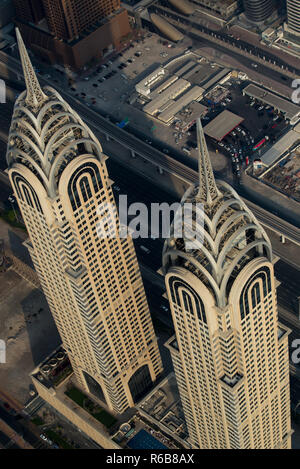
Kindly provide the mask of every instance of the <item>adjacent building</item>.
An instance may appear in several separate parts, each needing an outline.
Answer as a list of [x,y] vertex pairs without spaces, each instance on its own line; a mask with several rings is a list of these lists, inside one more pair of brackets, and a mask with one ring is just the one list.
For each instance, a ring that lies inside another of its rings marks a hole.
[[288,29],[293,33],[297,35],[300,35],[300,1],[298,0],[287,0],[287,5]]
[[12,21],[15,13],[14,8],[12,1],[13,0],[0,0],[0,28],[4,27],[5,26]]
[[98,21],[109,16],[120,9],[120,0],[91,0],[78,2],[78,0],[43,0],[43,3],[45,14],[50,31],[57,37],[61,39],[73,40],[85,31],[92,27]]
[[22,19],[22,21],[37,24],[44,18],[44,14],[43,3],[41,0],[13,0],[15,8],[16,18]]
[[274,0],[243,0],[244,7],[246,16],[249,20],[255,23],[261,23],[265,21],[270,17],[273,12],[275,7]]
[[238,8],[238,1],[236,0],[191,0],[194,4],[208,10],[210,13],[218,15],[224,19],[228,19],[235,14]]
[[120,0],[14,0],[16,12],[16,22],[23,34],[26,41],[34,51],[53,63],[62,63],[78,70],[91,61],[102,58],[116,49],[120,49],[123,39],[131,33],[127,12],[120,4]]
[[[199,160],[199,185],[191,187],[183,197],[182,204],[192,203],[194,229],[202,230],[203,242],[197,241],[190,247],[188,236],[176,237],[173,230],[163,250],[163,266],[167,291],[176,334],[166,344],[170,350],[192,447],[201,449],[290,448],[291,442],[288,337],[289,330],[277,321],[276,281],[273,268],[272,249],[269,238],[252,213],[238,195],[227,183],[215,181],[200,120],[197,124]],[[202,205],[204,212],[201,223],[196,216]]]
[[121,413],[136,403],[162,372],[162,364],[132,240],[129,236],[121,236],[119,222],[112,190],[112,182],[109,178],[101,145],[95,136],[79,117],[52,87],[40,87],[19,32],[17,36],[27,89],[16,100],[8,142],[7,161],[10,180],[29,235],[27,245],[40,281],[79,385],[105,402],[110,409],[117,413]]

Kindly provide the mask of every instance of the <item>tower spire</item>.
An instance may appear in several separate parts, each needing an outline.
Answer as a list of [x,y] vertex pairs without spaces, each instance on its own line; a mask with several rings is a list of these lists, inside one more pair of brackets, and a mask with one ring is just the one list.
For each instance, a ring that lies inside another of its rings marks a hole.
[[27,93],[25,101],[28,106],[35,108],[39,107],[47,98],[47,97],[43,92],[39,83],[27,51],[24,43],[22,37],[18,28],[16,28],[16,33],[21,61],[25,80],[26,85]]
[[216,185],[209,154],[202,126],[201,120],[199,117],[197,120],[197,127],[198,161],[199,183],[198,196],[200,200],[206,203],[211,204],[217,197],[221,195]]

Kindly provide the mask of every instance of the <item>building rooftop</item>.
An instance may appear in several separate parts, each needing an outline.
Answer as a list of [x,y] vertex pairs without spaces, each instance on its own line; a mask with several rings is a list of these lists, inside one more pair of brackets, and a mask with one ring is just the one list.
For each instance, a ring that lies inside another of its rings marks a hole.
[[205,115],[208,110],[208,108],[202,104],[196,101],[192,101],[192,102],[175,114],[176,125],[176,129],[179,129],[183,131],[187,131],[196,121],[196,119]]
[[[201,98],[203,94],[203,90],[201,87],[195,86],[182,95],[180,98],[175,101],[165,110],[159,115],[159,119],[166,123],[168,123],[179,111],[192,102]],[[202,106],[201,111],[204,112],[205,106],[200,105]],[[202,114],[200,113],[197,117],[198,117]]]
[[48,387],[57,386],[73,373],[71,365],[67,355],[64,349],[61,346],[57,349],[40,364],[39,369],[35,376],[42,383]]
[[298,116],[300,116],[300,106],[297,105],[263,88],[253,84],[250,84],[242,91],[246,94],[267,104],[284,113],[286,118],[292,121]]
[[204,128],[204,133],[208,136],[218,141],[220,141],[229,133],[242,122],[244,121],[244,118],[231,112],[227,110],[225,110],[220,114],[208,124]]
[[284,135],[266,152],[261,156],[261,159],[264,164],[268,166],[272,165],[277,160],[286,152],[290,150],[298,142],[300,142],[300,133],[292,129]]
[[168,87],[161,93],[150,102],[144,106],[143,111],[151,115],[152,115],[158,112],[164,104],[182,94],[186,89],[190,87],[190,83],[187,81],[180,78],[175,81],[172,85]]
[[176,441],[184,447],[187,445],[188,434],[183,413],[175,375],[171,373],[160,383],[139,403],[138,408],[140,414],[162,429],[166,433],[171,435]]

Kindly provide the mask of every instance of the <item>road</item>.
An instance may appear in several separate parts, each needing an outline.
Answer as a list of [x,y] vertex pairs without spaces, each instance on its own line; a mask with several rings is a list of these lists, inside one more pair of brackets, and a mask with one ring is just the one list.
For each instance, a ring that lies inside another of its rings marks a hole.
[[[103,133],[116,141],[124,147],[138,155],[142,156],[145,160],[167,172],[177,176],[187,183],[194,183],[198,181],[197,171],[176,160],[170,156],[165,154],[131,134],[120,128],[84,104],[67,93],[58,86],[56,87],[63,97],[84,120],[99,139],[102,140]],[[272,214],[267,212],[262,208],[252,204],[251,209],[263,225],[267,216],[268,220],[268,227],[286,236],[286,238],[300,246],[300,229],[294,226],[282,219]],[[0,61],[17,74],[22,75],[21,65],[17,60],[9,56],[5,52],[0,52]],[[49,85],[49,82],[42,77],[39,78],[42,85]],[[247,204],[250,202],[245,200]]]
[[275,54],[263,48],[229,35],[226,31],[218,31],[210,29],[204,25],[194,20],[193,15],[189,18],[164,6],[156,4],[154,8],[156,12],[167,17],[169,22],[175,26],[177,26],[180,31],[185,32],[192,29],[192,28],[200,33],[202,33],[206,40],[210,40],[214,45],[214,47],[222,41],[224,44],[224,48],[230,49],[230,54],[236,49],[240,49],[240,55],[251,54],[251,58],[250,60],[259,62],[264,61],[269,64],[267,68],[272,68],[277,70],[284,69],[287,74],[294,75],[299,75],[300,71],[297,67],[290,64],[280,58]]
[[29,443],[33,448],[38,449],[49,449],[49,445],[47,445],[40,439],[38,435],[34,433],[30,426],[30,422],[28,422],[23,419],[18,419],[18,417],[12,415],[6,410],[0,406],[0,421],[3,421],[12,428],[16,435],[23,437],[25,441]]
[[[67,94],[59,90],[72,107],[85,119],[87,123],[95,132],[97,137],[100,133],[98,129],[102,129],[125,147],[134,150],[150,162],[162,167],[167,171],[172,172],[187,182],[197,182],[197,172],[139,140],[135,137],[118,128],[90,109],[86,109],[84,105]],[[153,202],[175,202],[170,195],[144,179],[132,173],[117,163],[117,155],[110,155],[113,157],[107,163],[110,176],[120,188],[120,192],[115,190],[115,195],[122,193],[129,194],[129,204],[135,201],[144,202],[148,205]],[[261,222],[275,231],[283,233],[290,239],[299,244],[300,238],[299,229],[248,201],[246,202]],[[161,258],[162,240],[135,240],[139,261],[154,272],[161,266]],[[164,288],[154,291],[147,279],[145,285],[151,307],[160,312],[162,320],[166,325],[170,325],[169,314],[162,309],[160,305],[167,305],[161,297]],[[280,318],[285,324],[294,329],[291,338],[298,338],[300,330],[295,315],[285,309],[291,305],[288,301],[289,295],[285,295],[282,301],[284,307],[280,308]],[[141,244],[152,250],[150,255],[143,252],[140,248]],[[290,290],[294,296],[298,286],[293,282]],[[285,264],[280,267],[284,273],[290,268]],[[285,282],[289,284],[289,278]]]

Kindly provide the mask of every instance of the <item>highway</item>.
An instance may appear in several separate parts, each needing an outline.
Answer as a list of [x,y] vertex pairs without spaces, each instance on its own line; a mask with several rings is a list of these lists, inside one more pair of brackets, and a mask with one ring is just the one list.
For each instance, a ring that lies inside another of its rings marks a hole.
[[[101,141],[103,137],[99,134],[104,134],[116,141],[121,145],[152,164],[160,168],[164,171],[175,175],[184,181],[189,183],[193,183],[197,182],[198,178],[197,172],[193,169],[176,160],[170,156],[165,154],[133,135],[118,127],[107,119],[85,105],[56,85],[55,87],[62,96],[70,105],[82,118]],[[244,199],[260,222],[277,233],[282,234],[289,240],[300,246],[300,229],[277,216],[254,204],[248,200]],[[0,51],[0,62],[4,63],[8,69],[17,75],[23,77],[21,66],[19,61]],[[48,85],[52,86],[50,82],[43,77],[39,77],[40,81],[43,86]]]
[[[164,171],[174,174],[186,182],[193,183],[197,181],[197,172],[171,157],[163,153],[116,126],[106,119],[71,96],[59,87],[55,86],[65,99],[72,106],[91,128],[99,139],[103,141],[103,134],[106,134],[126,148],[132,150],[150,163],[161,167]],[[148,205],[153,202],[174,202],[174,198],[145,179],[135,174],[128,169],[120,165],[117,154],[109,154],[110,158],[107,163],[110,176],[120,188],[120,192],[114,188],[115,196],[119,193],[128,194],[129,204],[135,201],[144,202]],[[277,233],[281,233],[296,244],[300,246],[300,230],[296,227],[249,201],[245,201],[261,223]],[[135,244],[139,261],[141,265],[141,271],[144,267],[154,273],[161,265],[161,253],[163,240],[137,239]],[[171,326],[169,313],[162,309],[160,305],[167,306],[167,302],[161,298],[163,287],[154,290],[149,278],[145,281],[145,287],[152,312],[154,309],[166,325]],[[288,299],[288,294],[279,295],[279,303],[283,304],[284,308],[280,315],[280,319],[290,327],[297,320],[292,312],[285,312],[285,307],[290,310],[291,304]],[[15,59],[9,58],[9,65],[15,73],[21,73],[20,64]],[[290,268],[286,264],[279,267],[283,278],[285,270]],[[152,252],[148,254],[141,250],[141,245],[145,245]],[[297,338],[299,329],[297,328],[293,331],[292,338]],[[40,78],[42,85],[49,84],[45,79]],[[3,60],[3,53],[0,52],[0,60]],[[0,136],[5,140],[5,134]],[[293,290],[297,287],[293,283]]]
[[206,40],[209,40],[214,43],[214,46],[222,41],[226,49],[227,46],[227,54],[229,51],[229,47],[241,50],[240,51],[240,55],[251,54],[253,60],[261,61],[261,60],[265,61],[266,65],[278,70],[283,69],[290,75],[300,75],[300,70],[286,62],[271,52],[262,48],[249,43],[241,39],[237,39],[223,30],[218,31],[210,29],[204,25],[196,21],[191,17],[189,18],[167,7],[160,5],[156,5],[153,8],[156,12],[167,17],[169,22],[179,29],[180,31],[185,32],[192,28],[200,33],[202,33]]

